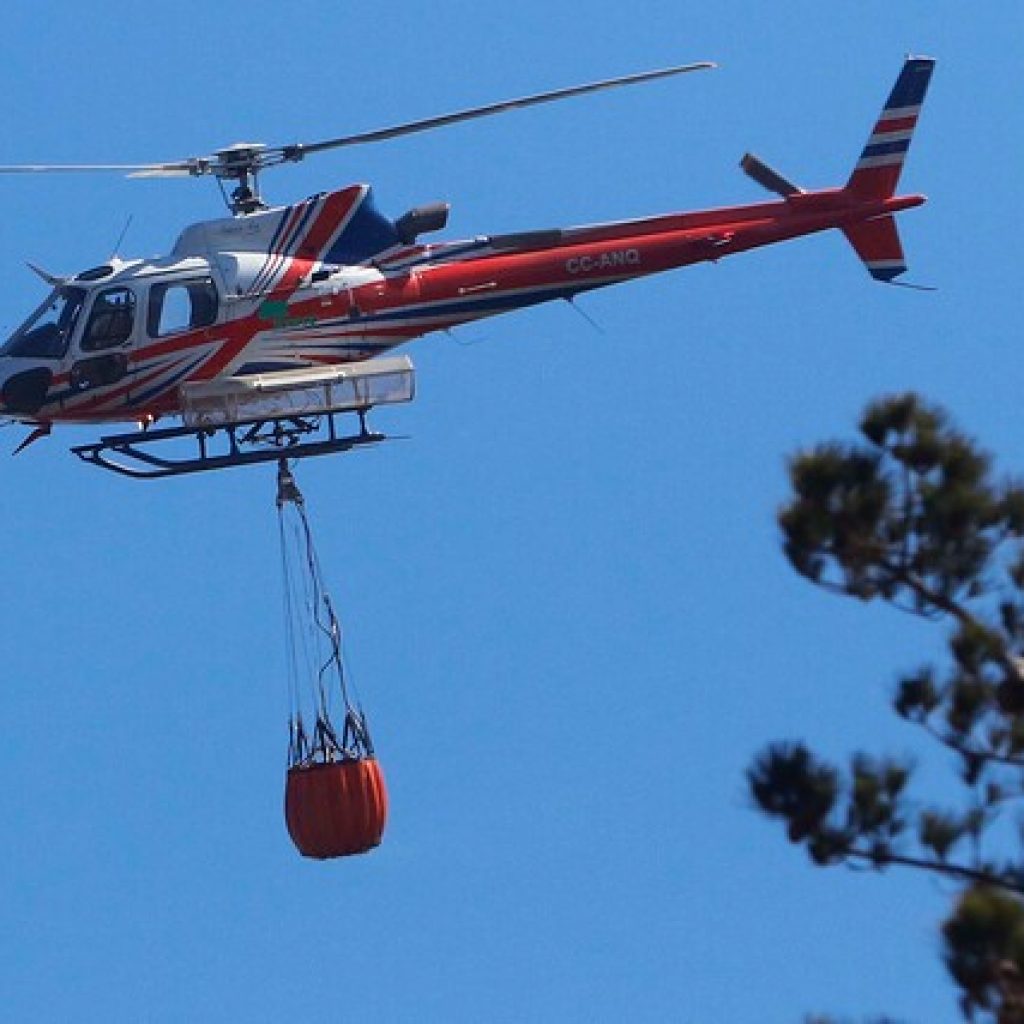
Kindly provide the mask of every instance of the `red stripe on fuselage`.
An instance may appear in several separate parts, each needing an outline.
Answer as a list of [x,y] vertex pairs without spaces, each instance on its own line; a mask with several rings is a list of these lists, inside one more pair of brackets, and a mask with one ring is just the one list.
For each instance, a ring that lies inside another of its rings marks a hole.
[[[279,282],[268,295],[270,299],[279,301],[293,294],[344,220],[352,212],[361,191],[357,188],[330,195],[305,237],[297,247],[296,254]],[[238,357],[259,331],[261,323],[258,313],[228,325],[228,337],[221,349],[190,376],[189,380],[206,380],[216,376]]]
[[254,279],[249,292],[257,294],[264,289],[264,284],[270,282],[288,257],[289,251],[292,246],[292,237],[302,219],[308,211],[312,201],[306,201],[293,207],[289,215],[279,242],[279,248],[270,252],[268,258],[260,272]]
[[310,263],[317,260],[333,235],[338,231],[344,220],[352,211],[361,194],[358,187],[329,195],[321,211],[314,221],[305,237],[295,248],[295,256],[280,282],[271,290],[271,297],[278,299],[293,291],[308,271]]
[[73,420],[84,418],[99,420],[110,419],[113,414],[127,412],[130,408],[125,404],[118,404],[119,399],[126,399],[133,390],[140,390],[171,368],[166,366],[161,366],[153,371],[103,395],[87,398],[79,404],[65,408],[60,416],[52,417],[56,419],[65,418]]

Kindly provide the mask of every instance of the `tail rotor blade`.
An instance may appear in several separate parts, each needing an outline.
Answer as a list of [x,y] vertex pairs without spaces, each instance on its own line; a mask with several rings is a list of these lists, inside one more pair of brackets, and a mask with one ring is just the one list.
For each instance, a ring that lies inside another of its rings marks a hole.
[[791,182],[756,156],[748,152],[741,159],[740,166],[747,175],[764,188],[785,198],[803,191],[800,187]]

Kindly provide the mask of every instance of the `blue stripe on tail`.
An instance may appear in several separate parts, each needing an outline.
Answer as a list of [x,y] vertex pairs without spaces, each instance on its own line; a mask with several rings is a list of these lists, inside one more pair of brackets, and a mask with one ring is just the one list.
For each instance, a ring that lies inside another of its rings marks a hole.
[[907,59],[885,105],[885,109],[897,109],[918,106],[922,103],[927,90],[935,62],[932,58],[923,57],[917,58],[912,57]]

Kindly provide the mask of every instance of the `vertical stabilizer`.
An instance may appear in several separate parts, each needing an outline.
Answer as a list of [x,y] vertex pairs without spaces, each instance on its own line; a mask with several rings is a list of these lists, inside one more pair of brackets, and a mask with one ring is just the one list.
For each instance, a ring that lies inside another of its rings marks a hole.
[[889,198],[895,192],[935,64],[934,59],[923,57],[908,57],[845,188],[863,198]]

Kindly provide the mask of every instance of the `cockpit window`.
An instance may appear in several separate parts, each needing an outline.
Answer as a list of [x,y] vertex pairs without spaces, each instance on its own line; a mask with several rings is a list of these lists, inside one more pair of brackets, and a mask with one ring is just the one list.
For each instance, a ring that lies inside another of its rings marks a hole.
[[45,359],[61,359],[65,354],[83,305],[86,293],[84,289],[64,286],[56,289],[36,311],[10,337],[0,349],[0,355]]
[[154,285],[150,292],[147,327],[150,337],[158,338],[211,325],[217,319],[218,293],[211,278],[204,278]]
[[130,339],[133,329],[135,305],[135,295],[129,288],[118,287],[105,289],[99,293],[93,303],[87,324],[82,336],[81,347],[83,352],[101,350],[121,345]]

